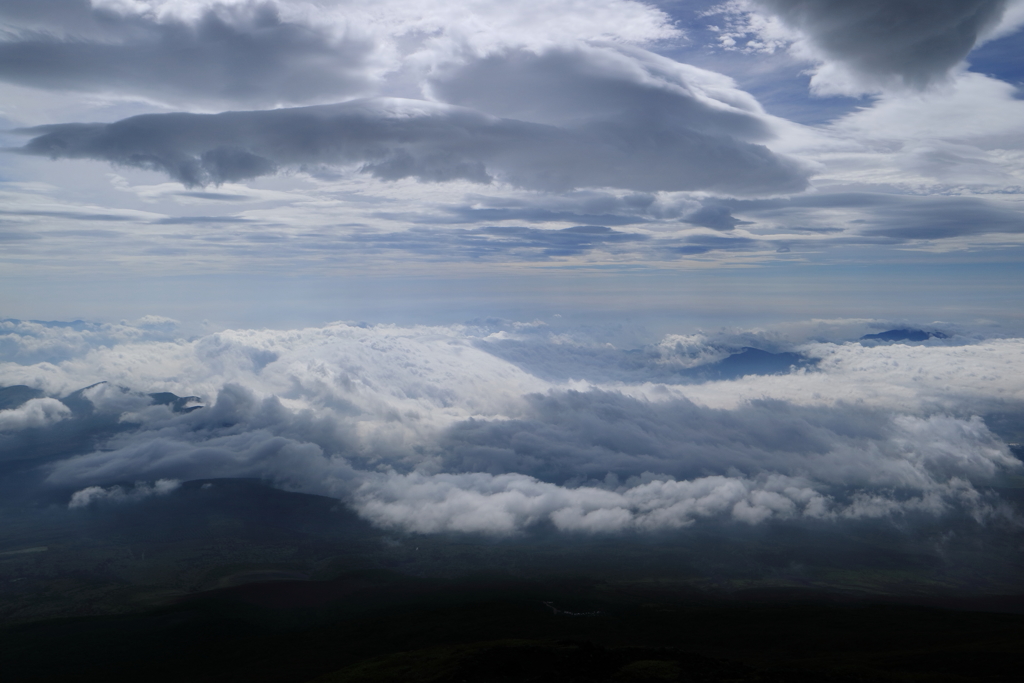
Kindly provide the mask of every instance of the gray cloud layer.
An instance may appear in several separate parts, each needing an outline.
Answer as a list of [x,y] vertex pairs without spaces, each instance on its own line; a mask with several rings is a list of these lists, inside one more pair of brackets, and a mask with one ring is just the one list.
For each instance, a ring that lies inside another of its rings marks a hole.
[[682,127],[650,129],[625,121],[593,121],[573,129],[491,117],[463,108],[411,100],[373,99],[335,105],[211,115],[177,114],[136,116],[113,124],[62,124],[26,130],[36,136],[22,149],[26,153],[61,158],[91,158],[162,171],[189,186],[247,179],[273,173],[278,166],[329,163],[362,165],[363,171],[386,180],[413,177],[429,182],[461,179],[485,183],[496,177],[522,187],[559,191],[581,186],[605,186],[641,190],[709,190],[740,195],[799,191],[806,186],[806,174],[797,163],[778,156],[762,146]]
[[8,38],[0,42],[0,79],[27,86],[76,91],[115,91],[174,101],[238,102],[259,105],[318,100],[364,92],[368,86],[366,61],[375,46],[367,39],[336,39],[326,28],[286,21],[272,2],[257,2],[206,7],[195,21],[116,12],[102,8],[93,8],[88,0],[60,0],[56,2],[0,2],[0,17],[10,21]]
[[1006,0],[754,0],[755,4],[778,16],[786,23],[804,34],[816,50],[828,59],[836,61],[867,79],[883,82],[892,79],[919,89],[938,80],[964,59],[984,32],[994,27],[1002,17],[1007,4]]
[[[727,201],[722,202],[740,214],[797,226],[802,224],[810,228],[841,229],[848,231],[846,238],[856,240],[877,238],[895,241],[932,240],[990,233],[1024,233],[1024,216],[1016,205],[1006,205],[988,198],[947,196],[920,196],[857,192],[844,192],[775,200]],[[851,209],[858,217],[840,226],[821,222],[821,209]]]
[[359,439],[347,421],[287,410],[275,397],[261,400],[239,386],[229,385],[220,392],[212,407],[177,416],[153,407],[129,421],[143,420],[143,427],[106,439],[103,449],[55,463],[47,482],[62,487],[136,480],[253,476],[269,479],[279,486],[339,496],[353,502],[364,515],[382,525],[423,532],[457,530],[507,533],[546,519],[567,530],[614,531],[636,527],[653,529],[685,526],[702,517],[723,517],[754,524],[773,518],[866,518],[923,513],[931,516],[961,512],[981,522],[1015,514],[998,498],[974,488],[1020,465],[979,420],[891,418],[875,411],[840,406],[830,409],[800,408],[780,403],[757,403],[737,410],[711,411],[682,401],[653,405],[602,392],[551,394],[534,398],[536,412],[531,420],[466,422],[447,430],[438,442],[419,444],[442,458],[433,464],[406,457],[380,472],[359,451]]
[[[909,481],[885,469],[896,452],[886,453],[894,428],[890,417],[874,410],[848,406],[830,408],[798,407],[775,401],[756,401],[738,411],[706,409],[684,400],[653,404],[605,392],[569,393],[530,397],[531,409],[528,419],[496,422],[467,422],[449,430],[444,447],[446,470],[459,472],[524,473],[555,484],[603,478],[610,473],[623,480],[651,471],[682,479],[725,474],[737,470],[749,477],[768,471],[794,476],[812,473],[815,479],[859,487],[873,482],[904,487]],[[879,450],[858,460],[847,460],[838,454],[860,450],[866,442],[878,442]]]

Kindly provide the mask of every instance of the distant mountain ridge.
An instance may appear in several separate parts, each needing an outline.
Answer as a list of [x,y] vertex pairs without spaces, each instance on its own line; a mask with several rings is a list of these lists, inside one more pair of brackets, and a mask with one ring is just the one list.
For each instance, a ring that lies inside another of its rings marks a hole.
[[787,374],[795,369],[815,367],[819,361],[793,352],[774,353],[753,347],[742,347],[738,353],[734,353],[719,361],[680,371],[680,375],[706,381],[715,380],[734,380],[749,375],[772,375]]
[[946,334],[936,331],[928,331],[911,328],[899,328],[878,333],[865,335],[860,338],[861,341],[869,340],[886,341],[905,341],[918,342],[925,341],[932,338],[941,339],[945,339],[950,338]]
[[[0,433],[0,475],[21,469],[35,467],[42,463],[87,452],[115,434],[132,429],[137,425],[120,420],[121,414],[98,412],[84,392],[107,382],[98,382],[57,399],[71,410],[69,418],[41,427],[31,427]],[[0,410],[15,410],[31,400],[45,397],[45,392],[25,385],[0,387]],[[202,407],[200,398],[195,396],[178,396],[170,392],[148,393],[153,405],[168,405],[174,413],[188,413]],[[124,392],[130,392],[129,388],[119,387]]]
[[45,394],[40,390],[23,385],[15,385],[7,387],[0,387],[0,410],[7,410],[16,409],[28,401],[37,398],[42,398]]

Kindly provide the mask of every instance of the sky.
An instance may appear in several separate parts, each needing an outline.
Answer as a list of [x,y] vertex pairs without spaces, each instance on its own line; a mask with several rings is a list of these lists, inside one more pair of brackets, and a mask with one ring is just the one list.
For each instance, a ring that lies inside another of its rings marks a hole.
[[[1024,70],[1024,2],[1017,0],[738,0],[727,1],[498,0],[0,0],[0,384],[35,390],[0,409],[0,444],[37,486],[67,490],[70,508],[166,495],[185,479],[255,475],[283,488],[338,497],[381,529],[514,535],[543,522],[568,533],[643,533],[723,520],[740,525],[956,519],[1014,537],[1024,517],[997,489],[1024,470],[1016,447],[1024,432]],[[155,391],[193,398],[194,411],[153,401]],[[29,444],[53,443],[37,463]]]
[[216,327],[308,325],[343,320],[434,324],[497,316],[520,320],[566,315],[582,321],[626,317],[661,334],[676,325],[764,324],[802,317],[997,318],[1017,324],[1021,276],[1019,36],[1024,11],[1018,2],[601,2],[150,2],[62,0],[44,3],[5,0],[0,54],[3,269],[0,302],[9,318],[119,321],[153,314]]

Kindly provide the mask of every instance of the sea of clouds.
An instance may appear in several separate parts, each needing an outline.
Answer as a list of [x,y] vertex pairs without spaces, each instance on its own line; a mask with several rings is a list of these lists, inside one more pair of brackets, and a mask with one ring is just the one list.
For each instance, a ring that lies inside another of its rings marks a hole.
[[[0,321],[0,387],[27,385],[33,397],[0,411],[0,464],[34,472],[41,490],[66,491],[72,508],[104,501],[123,504],[172,491],[178,481],[218,477],[259,477],[281,488],[338,497],[379,527],[422,533],[457,531],[508,535],[542,524],[573,532],[640,532],[680,528],[710,520],[752,525],[807,520],[836,525],[848,520],[970,519],[978,525],[1020,528],[1021,514],[992,488],[1023,470],[1011,446],[1015,432],[993,428],[1024,418],[1024,340],[938,324],[945,336],[914,342],[857,341],[865,333],[887,329],[881,321],[814,321],[765,329],[672,335],[640,347],[621,348],[593,329],[556,329],[544,324],[494,321],[435,327],[337,323],[307,329],[228,330],[185,339],[174,320],[148,318],[119,324]],[[784,373],[712,381],[691,373],[747,348],[800,354],[807,362]],[[160,392],[195,398],[170,403]]]

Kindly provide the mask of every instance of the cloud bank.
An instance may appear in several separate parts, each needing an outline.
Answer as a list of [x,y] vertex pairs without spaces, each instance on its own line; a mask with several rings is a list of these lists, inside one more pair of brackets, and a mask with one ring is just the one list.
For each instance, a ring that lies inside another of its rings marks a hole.
[[[541,524],[571,532],[625,532],[681,528],[711,520],[744,524],[957,518],[996,528],[1018,524],[1019,513],[992,488],[1023,464],[985,420],[996,413],[1024,415],[1021,387],[1007,378],[1024,362],[1021,339],[970,339],[956,334],[912,343],[796,342],[779,333],[735,332],[684,341],[681,336],[646,349],[622,349],[616,357],[592,355],[566,380],[542,379],[521,358],[546,354],[545,345],[574,345],[585,359],[590,343],[585,336],[547,333],[541,325],[404,328],[339,324],[302,330],[234,330],[186,341],[139,341],[126,325],[120,332],[125,341],[68,355],[64,349],[53,349],[55,362],[0,364],[0,384],[30,385],[52,396],[37,398],[4,412],[27,411],[33,400],[61,406],[63,422],[30,424],[37,452],[17,460],[18,471],[38,472],[40,487],[67,491],[77,506],[94,500],[128,500],[160,486],[147,481],[256,476],[284,488],[339,497],[377,526],[418,533],[465,532],[516,534]],[[706,366],[742,347],[736,344],[775,337],[774,346],[821,359],[814,368],[753,371],[735,380],[696,381],[679,368]],[[512,362],[488,351],[518,337],[520,362]],[[68,388],[109,377],[110,381],[74,393]],[[49,328],[80,343],[75,329]],[[198,395],[191,403],[154,397]],[[17,330],[7,333],[9,345],[21,342]]]

